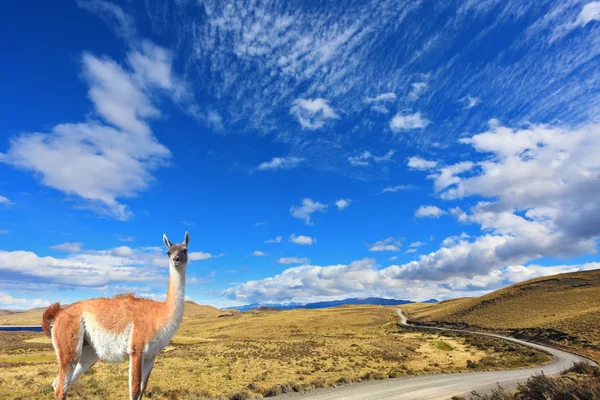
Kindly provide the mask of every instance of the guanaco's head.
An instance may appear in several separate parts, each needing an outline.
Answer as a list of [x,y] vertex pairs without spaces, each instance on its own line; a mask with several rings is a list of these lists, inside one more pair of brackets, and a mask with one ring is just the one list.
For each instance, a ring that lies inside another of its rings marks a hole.
[[186,266],[188,262],[188,253],[189,233],[186,231],[183,243],[172,244],[164,233],[163,237],[163,241],[168,250],[167,255],[168,253],[170,264],[177,268],[182,268]]

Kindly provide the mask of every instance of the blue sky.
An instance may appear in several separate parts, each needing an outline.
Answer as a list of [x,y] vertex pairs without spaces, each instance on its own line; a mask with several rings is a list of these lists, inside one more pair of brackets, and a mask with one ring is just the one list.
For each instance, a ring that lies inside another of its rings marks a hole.
[[6,58],[0,65],[3,100],[0,117],[0,308],[25,308],[131,291],[154,299],[164,298],[168,266],[161,234],[179,242],[187,229],[191,235],[187,295],[196,302],[223,306],[254,302],[312,301],[357,296],[378,296],[417,300],[478,295],[518,281],[554,273],[598,268],[596,251],[600,228],[600,159],[600,28],[600,1],[467,1],[460,3],[433,1],[280,2],[158,1],[112,3],[98,0],[36,5],[35,11],[9,0],[0,16],[0,43]]

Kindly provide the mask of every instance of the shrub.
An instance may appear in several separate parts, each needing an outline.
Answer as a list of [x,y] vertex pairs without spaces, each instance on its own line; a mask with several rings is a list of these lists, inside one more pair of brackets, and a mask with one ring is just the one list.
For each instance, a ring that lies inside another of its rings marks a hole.
[[572,366],[566,369],[562,372],[563,375],[571,372],[579,374],[591,374],[595,371],[595,367],[588,363],[584,361],[580,361],[579,362],[575,362]]

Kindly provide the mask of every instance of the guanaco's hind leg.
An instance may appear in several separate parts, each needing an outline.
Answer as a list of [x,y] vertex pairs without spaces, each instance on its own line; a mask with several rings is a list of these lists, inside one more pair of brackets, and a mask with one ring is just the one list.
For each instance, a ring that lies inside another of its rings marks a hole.
[[57,355],[59,366],[59,374],[53,383],[56,399],[61,400],[66,399],[67,390],[71,382],[76,365],[80,358],[82,350],[83,340],[83,330],[80,319],[66,315],[62,318],[58,317],[52,330],[52,341]]
[[88,345],[84,345],[82,349],[81,355],[79,361],[76,366],[72,377],[69,383],[69,385],[73,384],[81,375],[89,370],[98,360],[98,356],[96,352],[92,346]]

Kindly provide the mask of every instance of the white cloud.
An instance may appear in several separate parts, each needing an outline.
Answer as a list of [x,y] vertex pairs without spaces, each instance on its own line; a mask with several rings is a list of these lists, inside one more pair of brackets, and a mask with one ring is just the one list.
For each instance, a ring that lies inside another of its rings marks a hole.
[[396,185],[394,186],[390,186],[383,189],[381,193],[393,193],[397,192],[401,190],[407,190],[415,188],[411,185]]
[[[4,196],[0,196],[0,205],[9,205],[13,203],[8,199],[8,198]],[[2,161],[2,153],[0,153],[0,161]]]
[[332,119],[339,119],[338,114],[331,108],[326,100],[322,98],[317,98],[313,99],[295,99],[290,111],[297,119],[303,128],[313,130],[318,129],[324,126],[327,120]]
[[[471,170],[475,165],[472,161],[465,161],[452,165],[441,168],[438,172],[433,174],[428,177],[434,180],[434,187],[437,192],[441,191],[448,187],[458,183],[462,180],[459,175],[463,173]],[[442,197],[446,197],[444,194]]]
[[267,255],[267,254],[261,251],[257,250],[255,250],[252,254],[252,256],[263,257]]
[[452,215],[460,222],[467,222],[468,220],[468,215],[459,207],[454,207],[449,210]]
[[[563,243],[583,244],[600,236],[600,207],[596,200],[600,195],[600,181],[596,178],[600,172],[600,159],[594,155],[600,151],[600,124],[590,124],[574,129],[558,126],[533,125],[519,130],[498,126],[489,131],[461,141],[472,146],[478,151],[490,155],[477,164],[476,173],[468,177],[452,174],[452,179],[437,185],[440,178],[436,178],[436,189],[441,192],[442,198],[458,199],[470,196],[478,196],[492,201],[477,206],[469,218],[472,222],[481,223],[483,229],[496,229],[501,233],[515,233],[510,229],[530,229],[548,235],[563,236]],[[520,210],[522,214],[516,214],[516,210]]]
[[321,203],[313,200],[309,198],[303,198],[301,206],[293,206],[290,208],[290,212],[293,217],[304,220],[307,225],[312,225],[311,215],[316,212],[325,212],[327,205]]
[[14,251],[0,251],[0,271],[4,274],[20,274],[19,280],[22,287],[27,287],[28,282],[35,282],[41,280],[47,285],[55,285],[72,288],[81,287],[102,287],[106,285],[122,282],[154,282],[167,280],[159,271],[163,270],[144,266],[151,263],[160,256],[161,264],[165,266],[168,262],[162,251],[153,248],[146,250],[138,249],[134,257],[120,257],[112,254],[111,250],[97,251],[89,251],[85,253],[74,253],[62,258],[46,256],[42,258],[33,252],[20,250]]
[[436,161],[432,161],[426,160],[417,156],[413,156],[415,157],[410,157],[409,156],[407,165],[412,169],[421,170],[428,170],[432,169],[436,167],[438,163]]
[[10,232],[9,230],[3,229],[1,231],[0,229],[0,234],[9,234]]
[[268,222],[266,221],[260,221],[254,224],[255,229],[257,227],[259,227],[268,225]]
[[287,157],[275,157],[270,161],[259,164],[256,170],[263,171],[283,169],[288,169],[293,168],[299,165],[305,159],[298,157],[291,156]]
[[374,97],[367,97],[363,100],[366,104],[377,103],[395,101],[397,97],[394,92],[389,92],[387,93],[378,94],[378,95]]
[[390,149],[385,155],[381,156],[377,156],[373,155],[370,151],[365,151],[360,154],[356,156],[349,156],[348,160],[352,165],[357,166],[366,166],[370,165],[370,160],[375,161],[373,162],[379,163],[390,162],[392,157],[396,151]]
[[128,66],[124,67],[108,58],[100,58],[85,52],[82,57],[83,75],[89,87],[88,95],[94,106],[95,112],[104,122],[94,119],[81,123],[67,123],[56,125],[47,133],[25,133],[11,139],[8,151],[4,154],[0,153],[0,161],[21,169],[33,172],[41,178],[41,183],[70,195],[75,195],[82,199],[85,207],[120,220],[128,219],[133,213],[118,199],[131,197],[144,190],[153,182],[152,171],[167,163],[170,156],[169,150],[158,142],[151,131],[147,121],[162,116],[153,103],[160,94],[166,94],[176,100],[184,96],[185,88],[172,74],[172,56],[168,51],[149,42],[143,42],[139,47],[128,52]]
[[423,205],[418,208],[415,212],[415,217],[420,218],[438,218],[446,213],[445,211],[436,206],[428,205]]
[[[127,246],[120,246],[113,249],[112,248],[111,254],[115,256],[122,257],[133,257],[134,255],[134,250],[131,248]],[[74,250],[75,253],[78,250]]]
[[281,264],[303,264],[308,262],[310,261],[306,258],[290,257],[282,257],[278,259],[278,263]]
[[478,105],[481,101],[479,98],[470,96],[471,95],[467,95],[465,96],[458,101],[462,103],[463,103],[465,109],[470,109]]
[[587,3],[582,9],[576,20],[575,24],[578,25],[585,26],[590,22],[595,20],[600,22],[600,1],[592,1],[594,2]]
[[418,250],[414,248],[410,248],[406,250],[405,253],[408,254],[416,253],[417,251]]
[[204,260],[212,258],[217,256],[210,253],[199,251],[201,252],[190,252],[188,255],[189,260],[193,261],[198,260]]
[[414,242],[410,243],[409,247],[412,248],[417,248],[422,246],[426,244],[426,243],[419,241]]
[[377,105],[372,105],[371,108],[374,111],[383,114],[387,114],[390,112],[388,108],[385,105],[381,104],[375,104]]
[[401,245],[400,241],[396,240],[392,237],[385,238],[387,239],[380,240],[374,243],[369,247],[369,251],[377,252],[388,251],[399,251]]
[[282,241],[282,237],[280,236],[276,236],[275,238],[269,239],[264,242],[266,243],[280,243]]
[[443,298],[481,295],[494,289],[527,279],[559,273],[600,268],[600,263],[592,263],[580,265],[563,265],[551,267],[512,265],[504,268],[492,269],[488,273],[475,275],[470,278],[446,278],[435,282],[419,280],[406,280],[398,275],[398,270],[402,268],[394,265],[380,270],[374,260],[367,258],[346,265],[342,264],[325,266],[305,265],[289,268],[277,275],[260,280],[249,281],[224,291],[222,295],[244,302],[287,301],[318,301],[343,297],[367,297],[371,296],[396,298],[400,297],[417,301],[432,298]]
[[340,211],[346,208],[351,204],[352,200],[348,198],[347,199],[343,199],[343,198],[336,201],[335,204],[339,211]]
[[49,247],[53,250],[67,252],[75,253],[81,251],[83,247],[83,243],[79,242],[66,242],[59,244]]
[[17,309],[26,309],[36,307],[45,307],[50,305],[50,302],[43,300],[35,298],[31,299],[27,298],[16,298],[12,296],[6,292],[0,292],[0,308]]
[[402,114],[396,114],[390,122],[390,128],[395,132],[406,130],[420,129],[424,128],[431,122],[425,118],[422,118],[420,112],[415,112],[417,113],[404,115]]
[[291,242],[302,245],[311,245],[314,243],[316,243],[316,239],[313,238],[308,236],[302,235],[297,236],[293,233],[289,238]]
[[409,99],[413,100],[417,100],[424,92],[427,88],[427,86],[428,86],[426,82],[416,82],[411,84],[412,88],[411,92],[409,94]]
[[464,232],[463,231],[460,235],[452,236],[445,238],[442,242],[442,246],[447,247],[451,247],[457,244],[462,240],[466,240],[472,237]]

